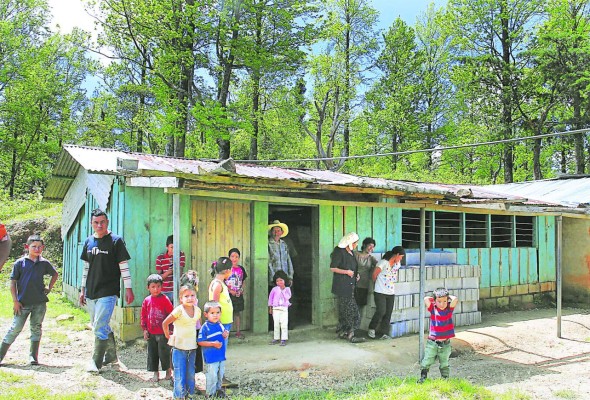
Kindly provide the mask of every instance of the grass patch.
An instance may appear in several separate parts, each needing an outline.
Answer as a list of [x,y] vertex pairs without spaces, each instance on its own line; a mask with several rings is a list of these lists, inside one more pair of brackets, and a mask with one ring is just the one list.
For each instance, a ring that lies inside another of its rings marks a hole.
[[570,390],[560,390],[553,392],[553,394],[556,397],[564,399],[568,399],[572,400],[574,399],[578,399],[578,397],[576,393],[574,391]]
[[283,393],[270,396],[248,398],[252,399],[293,400],[314,400],[319,399],[336,400],[345,399],[368,400],[411,400],[434,399],[459,400],[531,400],[531,396],[518,392],[510,392],[502,394],[496,394],[485,388],[471,384],[467,381],[459,379],[442,380],[438,379],[428,380],[422,384],[416,384],[417,377],[403,379],[395,378],[379,378],[366,385],[355,386],[345,391],[307,391],[288,393]]
[[0,388],[2,388],[6,386],[6,384],[11,384],[20,383],[30,379],[30,378],[26,376],[22,376],[0,370]]
[[47,337],[51,342],[59,344],[67,345],[71,343],[71,341],[68,336],[67,333],[55,331],[50,331],[45,333],[44,337]]
[[[89,321],[89,315],[82,309],[75,307],[73,303],[63,296],[61,291],[56,291],[49,294],[49,302],[47,306],[47,312],[45,317],[45,321],[56,317],[63,314],[70,314],[74,316],[73,320],[66,320],[58,322],[61,326],[78,331],[84,330],[86,325]],[[0,277],[0,318],[5,318],[12,319],[13,315],[13,303],[10,291],[9,274],[3,271]],[[57,283],[55,289],[57,289]]]
[[18,199],[10,199],[6,192],[0,190],[0,218],[5,224],[8,220],[12,223],[31,219],[46,218],[59,221],[61,218],[62,203],[56,203],[43,202],[41,194],[34,194]]
[[0,400],[43,400],[47,399],[58,400],[95,400],[100,399],[96,394],[89,392],[81,392],[70,394],[63,394],[53,395],[47,390],[37,385],[29,385],[27,386],[14,388],[12,386],[10,393],[4,393],[0,394]]

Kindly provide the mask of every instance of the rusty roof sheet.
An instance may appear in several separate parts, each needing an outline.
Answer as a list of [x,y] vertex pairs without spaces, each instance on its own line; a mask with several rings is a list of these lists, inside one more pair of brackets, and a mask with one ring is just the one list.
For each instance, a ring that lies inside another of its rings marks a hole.
[[[182,173],[184,178],[192,174],[197,181],[199,175],[214,175],[218,164],[213,161],[176,158],[149,154],[124,152],[119,150],[71,145],[65,145],[55,167],[44,196],[48,200],[62,200],[81,166],[90,173],[120,175],[129,175],[130,171],[123,171],[117,168],[117,159],[136,160],[142,176],[169,174],[173,176]],[[454,202],[472,203],[477,200],[521,203],[526,200],[513,194],[508,194],[501,192],[493,192],[482,187],[466,185],[459,185],[390,180],[381,178],[362,177],[333,171],[283,168],[272,166],[261,166],[249,164],[236,163],[236,171],[234,175],[243,177],[274,180],[280,185],[280,181],[306,182],[324,186],[337,185],[398,191],[414,197],[441,196]]]
[[587,207],[590,203],[590,177],[586,176],[565,176],[561,178],[496,185],[483,186],[485,189],[493,193],[503,195],[509,194],[519,196],[545,204],[558,204],[567,207]]

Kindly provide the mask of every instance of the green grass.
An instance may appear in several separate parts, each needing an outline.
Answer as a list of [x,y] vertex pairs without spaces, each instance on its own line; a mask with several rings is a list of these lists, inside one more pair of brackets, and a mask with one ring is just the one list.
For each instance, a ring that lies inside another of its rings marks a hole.
[[43,202],[40,194],[31,195],[25,198],[20,198],[12,201],[5,192],[0,191],[0,221],[13,223],[31,219],[43,218],[55,219],[59,221],[61,218],[61,211],[62,207],[61,203],[53,203]]
[[484,388],[472,384],[464,380],[457,379],[443,380],[438,379],[428,380],[423,384],[416,384],[416,377],[402,379],[396,378],[379,378],[366,385],[358,385],[346,391],[327,391],[323,392],[311,391],[284,393],[268,396],[251,397],[247,399],[293,400],[314,400],[318,399],[337,400],[344,399],[367,400],[429,400],[434,399],[457,400],[532,400],[531,396],[518,392],[510,392],[503,394],[496,394]]
[[81,392],[66,394],[52,395],[48,390],[29,382],[34,381],[34,376],[23,376],[14,374],[0,370],[0,400],[40,400],[44,399],[63,400],[92,400],[103,399],[101,400],[113,399],[109,396],[100,398],[93,393],[89,392]]
[[564,399],[569,399],[571,400],[578,399],[578,397],[576,393],[570,390],[558,390],[560,391],[556,391],[552,394],[556,397]]

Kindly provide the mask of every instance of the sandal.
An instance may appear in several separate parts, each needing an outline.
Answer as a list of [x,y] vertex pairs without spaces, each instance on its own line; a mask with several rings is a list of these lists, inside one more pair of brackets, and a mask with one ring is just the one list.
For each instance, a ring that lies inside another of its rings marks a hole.
[[273,345],[279,344],[280,341],[278,340],[273,340],[268,344]]
[[361,343],[365,342],[365,338],[361,337],[353,336],[349,339],[350,343]]
[[338,338],[343,339],[347,339],[348,341],[348,334],[347,332],[343,332],[339,334],[338,337]]
[[235,337],[239,339],[245,339],[245,335],[244,334],[240,332],[236,332]]

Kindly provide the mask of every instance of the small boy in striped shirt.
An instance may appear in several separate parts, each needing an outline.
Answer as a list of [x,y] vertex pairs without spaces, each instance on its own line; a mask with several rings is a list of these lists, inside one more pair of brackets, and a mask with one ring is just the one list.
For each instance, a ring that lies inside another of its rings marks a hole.
[[438,357],[441,377],[445,379],[449,378],[449,360],[452,349],[450,339],[455,336],[453,320],[453,312],[459,300],[456,296],[449,295],[448,289],[440,287],[433,291],[433,296],[426,296],[424,299],[425,305],[430,313],[430,326],[428,339],[425,348],[424,356],[421,362],[421,376],[418,383],[423,383],[427,376],[429,369]]

